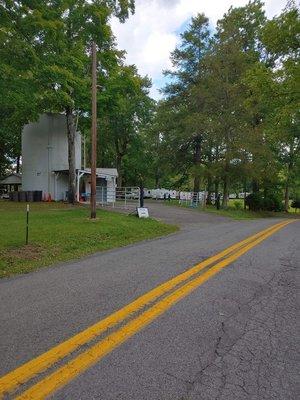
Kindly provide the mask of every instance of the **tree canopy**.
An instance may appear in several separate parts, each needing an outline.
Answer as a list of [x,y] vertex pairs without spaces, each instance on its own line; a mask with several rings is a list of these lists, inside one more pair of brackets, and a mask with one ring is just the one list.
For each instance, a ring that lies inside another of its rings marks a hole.
[[77,123],[86,140],[87,154],[90,154],[90,103],[91,73],[90,48],[93,41],[98,45],[98,117],[99,139],[98,154],[99,166],[119,168],[119,185],[165,186],[175,189],[204,190],[208,192],[207,203],[211,203],[214,194],[222,193],[223,207],[227,206],[229,194],[233,192],[254,193],[256,197],[277,197],[284,201],[284,207],[288,211],[290,199],[300,197],[299,125],[299,10],[294,1],[289,1],[280,14],[267,20],[262,1],[254,0],[241,7],[231,7],[212,30],[209,19],[203,14],[195,15],[180,36],[179,44],[171,54],[172,69],[164,72],[168,82],[162,90],[162,99],[157,103],[149,97],[150,79],[139,75],[136,65],[126,65],[123,52],[118,49],[110,27],[110,17],[115,16],[123,23],[134,10],[134,0],[18,0],[3,0],[0,5],[0,173],[4,174],[20,155],[20,138],[22,126],[29,121],[34,121],[42,112],[60,112],[65,114],[68,128],[71,201],[74,201],[74,136]]
[[208,191],[208,204],[214,191],[216,195],[221,189],[223,197],[223,207],[227,206],[230,191],[245,192],[261,192],[266,198],[268,195],[285,196],[285,209],[288,210],[291,193],[298,190],[296,176],[299,172],[299,37],[299,11],[294,3],[290,2],[280,15],[268,21],[265,15],[262,2],[254,0],[242,7],[235,8],[231,7],[218,24],[214,33],[209,29],[208,20],[202,13],[194,17],[186,30],[181,36],[181,43],[171,55],[173,70],[167,73],[172,80],[164,88],[165,98],[160,102],[157,114],[160,118],[161,146],[165,146],[170,156],[168,173],[177,178],[178,186],[192,189],[196,192],[200,189]]

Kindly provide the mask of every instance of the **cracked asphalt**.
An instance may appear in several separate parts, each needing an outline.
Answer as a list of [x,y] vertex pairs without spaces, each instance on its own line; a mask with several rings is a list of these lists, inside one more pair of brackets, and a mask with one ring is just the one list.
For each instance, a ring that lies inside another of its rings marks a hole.
[[[280,230],[234,262],[174,306],[91,368],[53,395],[52,399],[155,400],[295,400],[299,398],[299,330],[297,324],[298,300],[296,296],[300,258],[300,220]],[[149,207],[152,216],[181,225],[180,232],[166,237],[94,255],[80,260],[51,267],[27,275],[0,280],[0,376],[6,373],[115,311],[149,290],[219,251],[279,221],[270,219],[235,221],[209,214],[151,203]]]

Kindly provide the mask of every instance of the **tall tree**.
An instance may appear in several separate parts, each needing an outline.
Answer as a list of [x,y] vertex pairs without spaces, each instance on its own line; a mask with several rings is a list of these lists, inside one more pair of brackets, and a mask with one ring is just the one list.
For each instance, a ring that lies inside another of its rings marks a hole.
[[89,73],[90,65],[89,54],[92,41],[97,44],[99,60],[101,64],[101,72],[108,72],[112,64],[116,64],[119,56],[114,47],[114,39],[109,24],[109,18],[115,14],[122,22],[128,17],[129,13],[134,11],[134,0],[111,0],[107,1],[97,0],[90,1],[86,0],[62,0],[18,1],[4,0],[1,5],[1,19],[7,21],[5,35],[5,40],[10,41],[15,34],[26,44],[33,56],[34,61],[28,70],[33,79],[38,85],[38,90],[35,94],[36,101],[34,109],[40,112],[47,111],[65,112],[68,138],[69,180],[69,202],[73,203],[75,199],[75,147],[76,119],[81,113],[90,112],[90,82]]
[[35,107],[36,102],[37,84],[33,76],[32,67],[35,63],[36,58],[35,53],[32,47],[33,35],[32,30],[28,25],[26,30],[23,21],[24,8],[20,3],[18,7],[12,2],[4,2],[0,2],[0,109],[0,175],[4,173],[7,166],[20,157],[21,151],[21,131],[24,124],[30,119],[35,119],[37,115]]
[[203,14],[199,14],[193,18],[186,31],[181,34],[181,42],[171,55],[171,59],[173,66],[173,70],[165,73],[172,81],[164,89],[164,93],[167,98],[166,104],[172,109],[173,114],[177,121],[181,119],[181,124],[177,126],[177,140],[184,142],[183,147],[185,147],[187,156],[186,160],[190,159],[192,167],[191,171],[194,177],[194,192],[199,192],[200,188],[200,168],[202,160],[202,154],[205,130],[202,119],[198,117],[202,111],[204,98],[195,100],[191,95],[193,88],[203,77],[203,72],[201,68],[202,61],[209,48],[210,40],[210,36],[208,19]]
[[212,130],[218,144],[218,154],[222,161],[222,169],[221,178],[223,182],[223,206],[227,208],[231,178],[237,168],[241,169],[247,151],[245,147],[246,143],[244,134],[247,129],[247,118],[243,104],[245,95],[244,91],[243,78],[248,70],[258,61],[260,56],[258,35],[265,21],[261,1],[254,1],[241,8],[230,8],[227,14],[218,22],[217,31],[212,49],[206,60],[207,68],[210,72],[208,76],[208,87],[211,94],[210,99],[209,112],[212,123]]
[[123,173],[124,171],[123,160],[126,155],[140,133],[140,131],[150,118],[153,105],[153,101],[148,95],[151,84],[150,80],[146,77],[142,77],[138,74],[135,66],[126,66],[122,65],[115,69],[105,84],[104,89],[99,98],[102,105],[100,109],[100,122],[103,130],[106,130],[106,141],[111,143],[115,157],[115,164],[118,170],[118,186],[123,186]]
[[[300,26],[299,11],[294,2],[290,2],[284,11],[278,16],[267,22],[261,33],[261,38],[265,53],[265,59],[254,67],[247,77],[247,83],[249,90],[249,100],[256,104],[264,113],[264,142],[268,144],[268,148],[273,154],[273,165],[277,162],[277,173],[284,177],[284,192],[285,210],[289,211],[289,199],[300,150],[300,98],[298,89],[299,83],[299,40],[297,36]],[[275,176],[274,169],[268,169]],[[280,172],[279,165],[282,167]]]

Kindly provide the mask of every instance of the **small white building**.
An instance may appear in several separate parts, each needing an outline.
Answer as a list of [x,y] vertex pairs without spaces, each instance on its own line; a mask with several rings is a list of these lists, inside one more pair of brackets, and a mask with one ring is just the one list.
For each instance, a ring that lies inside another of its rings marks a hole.
[[[40,115],[39,121],[25,125],[22,134],[22,191],[42,191],[44,200],[50,198],[56,201],[67,199],[69,169],[68,162],[68,146],[66,116],[63,114],[49,114]],[[90,193],[90,169],[84,169],[82,165],[81,134],[76,131],[75,144],[75,160],[77,192],[77,200],[81,199],[83,193],[87,199]],[[116,169],[111,169],[101,168],[97,170],[97,200],[100,198],[108,202],[115,202],[115,197],[116,179],[118,175]]]
[[[96,183],[96,202],[101,204],[106,203],[115,203],[116,199],[116,187],[117,185],[116,180],[118,176],[117,169],[113,168],[96,168],[96,175],[97,176]],[[85,168],[77,171],[77,199],[87,200],[90,198],[91,188],[91,168]]]

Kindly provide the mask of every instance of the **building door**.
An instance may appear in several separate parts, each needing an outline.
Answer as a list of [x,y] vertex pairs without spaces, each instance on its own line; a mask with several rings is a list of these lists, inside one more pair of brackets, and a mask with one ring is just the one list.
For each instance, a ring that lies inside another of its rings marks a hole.
[[99,203],[106,203],[107,201],[107,183],[106,179],[102,178],[97,178],[96,185],[96,202]]

